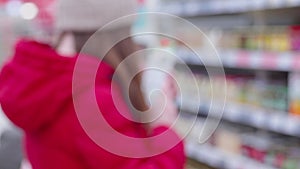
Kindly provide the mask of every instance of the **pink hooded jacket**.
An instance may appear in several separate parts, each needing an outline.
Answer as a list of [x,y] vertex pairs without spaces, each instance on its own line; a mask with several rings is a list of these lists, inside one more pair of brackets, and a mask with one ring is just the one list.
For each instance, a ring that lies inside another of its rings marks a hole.
[[[146,145],[136,145],[141,149],[148,147],[156,148],[168,143],[168,141],[178,141],[178,144],[162,154],[144,158],[132,158],[124,157],[111,153],[97,145],[87,134],[82,128],[75,112],[72,89],[72,82],[74,66],[78,57],[69,58],[58,55],[50,46],[33,41],[21,40],[16,46],[16,51],[14,56],[3,68],[0,75],[0,103],[6,115],[11,121],[24,130],[25,134],[25,146],[27,157],[32,165],[33,169],[145,169],[184,169],[185,159],[183,145],[178,136],[172,131],[167,140],[162,140],[155,142],[151,142]],[[113,101],[111,89],[114,82],[111,80],[114,70],[105,63],[101,63],[95,80],[94,93],[103,116],[115,130],[127,136],[138,138],[143,138],[148,137],[142,125],[129,120],[120,114]],[[76,96],[88,101],[92,97],[88,91],[84,87]],[[87,69],[93,64],[97,62],[96,58],[87,56],[82,59]],[[150,136],[155,136],[166,131],[167,127],[161,126],[154,129]],[[114,145],[127,146],[122,144],[122,140],[108,140]],[[122,110],[125,114],[129,112],[128,108],[123,106]],[[118,95],[117,100],[122,104],[122,97]],[[88,71],[81,72],[83,78]],[[102,132],[100,129],[99,134],[101,137]]]

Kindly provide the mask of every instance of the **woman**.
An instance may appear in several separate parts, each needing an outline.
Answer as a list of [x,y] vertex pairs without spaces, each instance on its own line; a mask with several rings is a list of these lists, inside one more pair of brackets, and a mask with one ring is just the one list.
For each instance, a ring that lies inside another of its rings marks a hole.
[[[118,89],[128,82],[128,78],[136,69],[137,63],[130,63],[117,75],[118,81],[111,80],[115,70],[125,57],[138,50],[131,38],[127,38],[113,47],[107,54],[99,67],[95,84],[90,84],[76,92],[72,91],[72,80],[76,61],[79,57],[68,57],[60,55],[51,46],[34,41],[22,40],[17,44],[14,57],[4,67],[0,75],[0,102],[6,115],[18,126],[24,130],[26,154],[34,169],[97,169],[101,168],[110,169],[182,169],[185,161],[183,149],[183,144],[174,132],[170,135],[171,141],[180,142],[169,150],[157,155],[141,158],[128,157],[117,154],[97,145],[83,128],[77,117],[74,105],[74,98],[80,98],[88,103],[94,92],[102,114],[108,122],[115,130],[124,135],[135,138],[144,138],[158,135],[166,131],[173,118],[173,114],[164,116],[146,127],[140,123],[130,121],[122,115],[130,115],[129,106],[117,109],[113,99],[112,86],[117,86],[113,91],[117,93],[118,104],[126,103],[122,97],[127,92],[123,91],[121,95]],[[59,5],[58,18],[57,24],[59,31],[63,32],[61,38],[66,32],[74,35],[76,52],[82,51],[84,59],[81,59],[86,70],[98,63],[97,57],[102,50],[113,43],[115,36],[129,33],[131,22],[124,22],[116,27],[101,33],[96,33],[90,41],[88,46],[83,46],[89,37],[97,30],[109,22],[120,17],[134,12],[134,0],[125,1],[111,0],[91,0],[87,1],[79,0],[62,0]],[[133,106],[139,110],[148,110],[140,89],[141,81],[140,74],[133,80],[129,94]],[[135,148],[149,150],[160,148],[165,142],[148,142],[147,144]],[[121,140],[109,140],[115,146],[122,144]],[[84,70],[80,73],[85,81],[84,77],[89,76],[88,71]],[[95,130],[101,138],[105,131]],[[91,111],[89,107],[85,107],[87,115]],[[89,93],[91,85],[95,87],[92,93]]]

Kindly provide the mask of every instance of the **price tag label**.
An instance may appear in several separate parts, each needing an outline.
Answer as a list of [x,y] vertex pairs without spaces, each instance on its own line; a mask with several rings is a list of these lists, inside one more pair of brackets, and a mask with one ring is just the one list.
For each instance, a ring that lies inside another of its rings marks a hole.
[[262,64],[262,58],[263,56],[258,52],[253,52],[251,56],[251,60],[250,64],[252,68],[260,68]]
[[281,57],[278,57],[277,61],[277,65],[278,69],[283,70],[292,70],[292,64],[293,58],[292,60],[293,56],[290,54],[292,53],[284,53],[279,56]]
[[252,114],[252,124],[257,127],[261,128],[265,125],[266,119],[266,113],[261,111],[258,111]]
[[288,134],[290,134],[294,136],[300,136],[300,131],[299,133],[300,125],[300,120],[296,118],[289,116],[286,121],[285,124],[286,124],[285,131]]
[[269,117],[270,121],[269,126],[270,129],[276,131],[283,131],[283,127],[284,129],[283,125],[285,125],[284,117],[281,116],[283,115],[274,115]]
[[233,104],[228,104],[228,105],[225,109],[224,116],[225,118],[231,121],[238,121],[240,113],[240,110],[238,106]]

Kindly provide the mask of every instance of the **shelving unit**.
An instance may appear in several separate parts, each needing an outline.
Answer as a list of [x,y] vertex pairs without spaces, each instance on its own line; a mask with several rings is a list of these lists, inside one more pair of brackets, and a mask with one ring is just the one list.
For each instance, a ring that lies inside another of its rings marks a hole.
[[223,0],[203,1],[199,1],[195,0],[193,1],[176,1],[166,3],[161,5],[159,9],[160,12],[167,12],[178,16],[185,17],[205,16],[216,15],[225,15],[242,13],[249,12],[266,10],[270,10],[288,8],[292,8],[300,6],[300,0],[269,0],[271,1],[265,0],[256,0],[250,1],[244,0],[236,1],[232,0],[228,0],[222,1]]
[[[279,133],[286,135],[294,136],[300,138],[300,119],[290,115],[285,115],[289,113],[283,112],[273,112],[276,110],[270,110],[258,107],[251,106],[243,104],[235,103],[227,103],[225,107],[223,115],[223,119],[230,122],[242,124],[261,129]],[[196,113],[203,116],[207,116],[209,111],[210,103],[209,101],[203,101],[200,105],[200,112],[193,112],[190,110],[195,110],[194,107],[200,104],[190,101],[181,106],[181,110],[184,110],[186,112]],[[212,103],[213,106],[221,107],[220,103]],[[214,112],[211,112],[212,116],[214,116]]]
[[[209,37],[213,44],[218,44],[220,34],[230,34],[224,37],[229,41],[239,35],[244,44],[231,46],[221,43],[216,46],[222,65],[213,58],[205,55],[205,45],[192,36],[194,32],[184,28],[176,30],[180,35],[195,43],[188,48],[181,44],[175,47],[175,55],[185,62],[178,63],[175,67],[179,72],[184,71],[183,67],[189,68],[196,78],[196,83],[200,88],[200,103],[194,99],[196,90],[190,90],[194,86],[189,84],[195,82],[193,78],[188,79],[189,73],[178,74],[181,78],[179,83],[187,84],[183,90],[187,90],[184,94],[185,98],[181,98],[183,102],[179,107],[183,114],[197,114],[199,118],[208,117],[209,107],[213,106],[221,109],[223,106],[221,101],[212,101],[208,90],[212,90],[207,85],[211,79],[218,81],[218,76],[207,78],[208,74],[207,69],[225,70],[225,78],[231,82],[231,92],[236,84],[243,85],[251,89],[242,92],[254,91],[258,85],[263,85],[257,93],[277,85],[278,89],[271,89],[279,92],[266,92],[269,96],[261,98],[266,99],[275,93],[283,97],[280,101],[274,99],[264,103],[262,99],[256,100],[252,93],[252,101],[237,98],[230,96],[225,105],[220,128],[222,128],[222,123],[243,130],[247,127],[251,128],[251,134],[261,140],[259,132],[269,137],[287,138],[285,142],[285,146],[289,145],[290,138],[300,140],[300,116],[294,112],[294,100],[300,100],[300,51],[290,44],[290,48],[286,47],[288,40],[291,44],[293,36],[281,30],[290,30],[290,25],[298,25],[300,21],[300,0],[238,0],[178,0],[174,1],[168,0],[163,0],[158,11],[170,13],[184,18],[194,24]],[[197,137],[187,137],[187,153],[189,157],[217,169],[277,169],[247,157],[241,154],[232,154],[225,151],[217,145],[212,145],[208,143],[201,145],[197,143]],[[289,158],[296,158],[299,162],[300,156],[286,156],[286,164],[282,165],[278,169],[287,168],[296,169],[300,168],[289,164]],[[240,135],[239,140],[245,144],[243,132],[234,134],[235,138]],[[177,25],[171,26],[175,22],[166,23],[162,28],[172,28],[176,29]],[[218,119],[220,112],[210,112],[209,116]],[[281,46],[277,49],[271,41],[282,41],[277,43]],[[271,147],[272,152],[266,150],[269,159],[275,147]],[[190,136],[202,130],[196,127]],[[266,139],[274,146],[279,146],[271,139]],[[268,106],[272,103],[286,106]],[[203,56],[197,56],[192,50],[200,54],[204,53]],[[282,149],[284,153],[289,154],[289,150]],[[252,79],[255,83],[247,84]],[[200,62],[199,57],[206,60]],[[204,87],[200,81],[204,79]],[[199,112],[194,111],[199,107]],[[214,88],[223,87],[218,85]],[[260,44],[252,45],[259,42]]]
[[233,154],[227,153],[219,149],[212,146],[206,144],[204,145],[197,144],[196,142],[191,141],[187,141],[186,144],[186,151],[189,157],[190,157],[206,164],[216,168],[233,169],[241,169],[239,168],[248,169],[278,169],[267,165],[260,163],[246,157],[240,156]]
[[[205,119],[201,117],[197,119],[195,126],[191,131],[185,141],[186,154],[192,159],[194,159],[206,165],[210,166],[214,168],[227,169],[278,169],[281,167],[276,167],[274,162],[272,166],[272,162],[270,160],[262,161],[258,161],[253,158],[255,157],[249,157],[245,154],[244,150],[240,150],[244,153],[239,155],[239,152],[233,152],[223,147],[219,147],[215,144],[219,144],[211,141],[214,140],[216,136],[214,136],[204,143],[200,143],[196,140],[199,138],[199,132],[204,126],[204,121]],[[188,115],[181,117],[179,124],[179,128],[176,130],[184,132],[184,126],[189,126],[190,122],[194,119]],[[223,130],[221,126],[216,132],[216,133],[220,132],[219,129]],[[259,154],[256,154],[256,158],[260,156]],[[246,134],[248,133],[243,133]],[[224,141],[227,142],[229,141]],[[243,143],[238,143],[241,144]]]
[[[279,52],[256,51],[234,50],[220,50],[219,53],[221,53],[220,57],[222,61],[224,67],[228,68],[247,69],[273,71],[296,72],[300,72],[300,52],[283,52],[277,53]],[[192,65],[205,66],[199,60],[193,53],[186,51],[178,51],[178,55],[184,60],[186,64]],[[210,63],[205,65],[209,67],[218,67],[221,66],[215,63],[217,62],[212,61]]]

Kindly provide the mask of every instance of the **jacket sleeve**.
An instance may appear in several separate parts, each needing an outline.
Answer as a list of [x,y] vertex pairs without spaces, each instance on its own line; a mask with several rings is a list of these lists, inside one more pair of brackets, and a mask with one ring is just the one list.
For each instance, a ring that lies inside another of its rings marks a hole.
[[[184,147],[183,142],[181,142],[175,146],[171,149],[164,153],[149,158],[139,159],[126,159],[124,160],[124,164],[118,168],[122,169],[129,169],[133,168],[138,169],[182,169],[184,168],[185,160]],[[153,135],[151,136],[158,135],[168,129],[167,127],[161,126],[159,127],[158,127],[153,130]],[[161,143],[157,142],[152,143],[154,147],[159,147]],[[175,131],[173,134],[176,135]]]
[[[99,168],[99,159],[107,159],[101,162],[103,168],[122,169],[183,169],[185,162],[184,146],[178,135],[173,131],[164,126],[160,126],[155,128],[152,132],[148,137],[156,136],[168,130],[168,136],[167,140],[158,139],[146,144],[141,143],[141,144],[136,146],[136,148],[143,149],[147,151],[150,147],[154,149],[167,145],[171,138],[173,142],[178,142],[178,144],[171,148],[167,151],[161,154],[146,158],[134,158],[122,157],[102,149],[97,145],[89,147],[83,143],[81,147],[84,155],[92,158],[84,158],[90,169],[95,169]],[[146,137],[144,128],[139,124],[131,121],[125,118],[120,114],[119,110],[128,111],[125,109],[115,109],[114,103],[112,99],[110,99],[111,95],[106,91],[101,90],[101,91],[96,92],[98,96],[98,104],[100,108],[101,112],[105,117],[112,127],[120,133],[131,137],[140,138],[144,138]],[[109,140],[115,144],[122,144],[122,140]]]
[[[2,70],[0,74],[0,103],[5,114],[14,124],[21,128],[26,132],[33,133],[37,133],[48,127],[58,119],[65,108],[72,105],[72,97],[65,91],[70,90],[71,85],[67,86],[59,85],[62,84],[69,84],[58,74],[51,75],[46,75],[41,71],[34,71],[28,68],[16,64],[8,63]],[[58,80],[64,81],[62,83]],[[61,91],[63,92],[56,92]]]

